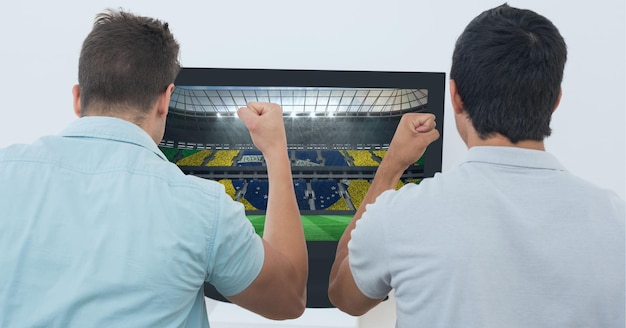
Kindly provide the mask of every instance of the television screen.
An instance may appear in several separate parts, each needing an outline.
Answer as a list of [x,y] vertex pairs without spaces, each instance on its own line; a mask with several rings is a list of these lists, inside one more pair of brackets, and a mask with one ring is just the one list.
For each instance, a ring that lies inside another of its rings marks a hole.
[[[293,183],[305,233],[309,255],[308,307],[332,307],[327,297],[328,278],[338,241],[362,200],[387,149],[402,114],[410,112],[428,112],[436,115],[438,128],[442,136],[445,73],[409,72],[253,69],[183,68],[175,81],[176,87],[171,99],[164,138],[159,146],[168,159],[178,165],[183,172],[219,182],[233,199],[242,203],[250,220],[258,234],[262,235],[267,204],[268,182],[263,156],[254,146],[246,128],[236,115],[237,110],[252,101],[273,102],[282,106],[288,145],[287,151],[292,163]],[[441,170],[442,138],[429,146],[423,157],[405,171],[397,187],[410,183],[417,183]],[[226,301],[213,287],[207,283],[204,294],[210,298]]]

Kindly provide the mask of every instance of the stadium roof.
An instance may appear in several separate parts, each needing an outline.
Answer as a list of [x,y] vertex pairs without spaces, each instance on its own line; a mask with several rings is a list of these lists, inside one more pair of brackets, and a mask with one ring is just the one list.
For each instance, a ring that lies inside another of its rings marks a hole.
[[397,89],[331,88],[279,87],[253,87],[177,86],[171,98],[170,111],[187,116],[233,116],[239,108],[245,106],[249,102],[257,101],[278,103],[282,106],[284,115],[297,116],[305,116],[366,115],[370,114],[377,115],[393,114],[405,112],[415,108],[422,108],[428,103],[428,89]]

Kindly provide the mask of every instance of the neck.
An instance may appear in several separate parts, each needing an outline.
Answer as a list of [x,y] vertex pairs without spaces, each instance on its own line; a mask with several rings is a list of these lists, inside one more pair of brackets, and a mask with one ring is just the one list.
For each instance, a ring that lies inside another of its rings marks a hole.
[[467,145],[468,149],[475,146],[491,146],[510,147],[514,147],[537,150],[545,151],[544,143],[543,141],[527,140],[522,140],[516,143],[512,143],[508,138],[500,134],[497,134],[486,139],[481,139],[476,135],[469,137],[467,141]]
[[124,113],[122,112],[118,113],[94,112],[82,116],[104,116],[118,118],[127,121],[136,125],[148,133],[155,143],[158,144],[161,140],[164,128],[165,122],[156,121],[153,116],[142,114],[135,115],[131,111]]

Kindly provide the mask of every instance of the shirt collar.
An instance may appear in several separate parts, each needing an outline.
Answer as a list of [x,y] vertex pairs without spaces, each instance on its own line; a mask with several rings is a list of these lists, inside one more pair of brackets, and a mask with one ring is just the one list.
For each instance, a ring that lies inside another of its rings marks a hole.
[[112,140],[134,144],[147,149],[153,152],[164,160],[167,160],[147,132],[135,124],[119,118],[99,116],[86,116],[79,119],[72,123],[59,134],[64,137],[77,137],[92,138]]
[[503,165],[542,169],[548,169],[566,171],[559,161],[551,154],[545,151],[514,147],[490,146],[476,146],[469,149],[465,162],[483,162]]

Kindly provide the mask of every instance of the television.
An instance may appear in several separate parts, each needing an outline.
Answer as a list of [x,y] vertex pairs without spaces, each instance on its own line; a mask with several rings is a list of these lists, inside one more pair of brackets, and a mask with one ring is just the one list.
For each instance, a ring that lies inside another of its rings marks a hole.
[[[177,164],[184,173],[221,182],[231,197],[243,204],[248,218],[260,236],[263,230],[268,189],[267,172],[262,154],[254,146],[246,128],[236,115],[237,109],[252,101],[274,102],[282,106],[295,192],[302,219],[309,255],[309,268],[307,308],[333,307],[327,298],[328,278],[335,254],[337,242],[360,204],[380,162],[384,157],[402,114],[412,112],[429,112],[437,116],[437,128],[443,137],[445,73],[432,72],[306,70],[213,68],[183,67],[176,79],[176,87],[171,98],[164,137],[159,146],[169,160]],[[441,171],[442,137],[429,146],[422,158],[404,172],[397,188],[408,183],[416,183]],[[228,301],[208,283],[203,287],[206,297],[222,301]]]

